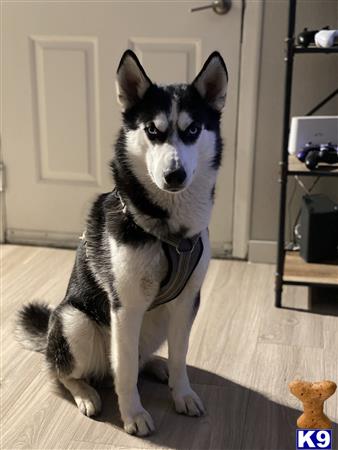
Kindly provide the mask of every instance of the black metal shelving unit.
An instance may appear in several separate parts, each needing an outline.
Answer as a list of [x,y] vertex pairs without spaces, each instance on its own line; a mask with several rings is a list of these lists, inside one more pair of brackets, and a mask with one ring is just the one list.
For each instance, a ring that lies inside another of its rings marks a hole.
[[[283,285],[338,287],[338,274],[335,281],[335,270],[329,267],[328,274],[332,273],[332,280],[328,277],[317,278],[316,276],[306,275],[307,269],[307,263],[301,261],[300,257],[298,258],[288,253],[285,248],[285,233],[287,190],[287,186],[288,178],[296,175],[303,176],[334,176],[338,177],[338,166],[323,167],[310,171],[294,157],[289,155],[288,150],[289,131],[292,88],[293,68],[294,57],[298,54],[338,54],[338,46],[329,48],[318,48],[313,46],[305,48],[295,45],[295,25],[297,0],[289,0],[288,28],[288,32],[286,40],[286,52],[285,61],[286,65],[285,76],[284,108],[283,121],[283,130],[282,149],[280,165],[280,202],[277,259],[275,281],[275,307],[282,307],[282,295]],[[330,95],[311,112],[312,113],[332,98],[338,92],[335,92]],[[293,267],[297,269],[295,275],[290,277],[290,271]],[[313,271],[317,269],[312,265]],[[288,271],[288,276],[284,275]]]

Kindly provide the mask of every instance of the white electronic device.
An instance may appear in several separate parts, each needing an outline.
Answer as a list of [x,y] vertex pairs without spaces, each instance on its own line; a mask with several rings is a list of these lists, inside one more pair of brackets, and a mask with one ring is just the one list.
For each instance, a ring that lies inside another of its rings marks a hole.
[[301,117],[292,117],[289,137],[288,150],[290,154],[295,154],[304,147],[307,143],[311,142],[313,144],[326,144],[329,142],[337,146],[338,142],[338,116],[301,116]]

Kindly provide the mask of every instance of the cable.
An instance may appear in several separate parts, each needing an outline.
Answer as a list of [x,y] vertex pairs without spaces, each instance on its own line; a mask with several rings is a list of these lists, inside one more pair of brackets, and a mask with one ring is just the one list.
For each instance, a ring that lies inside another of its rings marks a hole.
[[[292,237],[293,235],[293,230],[291,212],[291,205],[294,199],[295,191],[296,193],[297,183],[296,181],[293,177],[293,189],[289,199],[287,208],[290,213],[288,215],[288,220],[289,236]],[[293,238],[291,243],[293,244]]]
[[338,89],[335,89],[334,91],[318,104],[307,113],[304,115],[309,116],[310,116],[314,114],[318,110],[328,102],[335,96],[338,94]]
[[[299,208],[298,212],[295,219],[293,226],[291,230],[291,235],[290,250],[296,250],[297,248],[296,238],[299,238],[300,234],[298,224],[301,212],[301,208]],[[300,178],[296,174],[295,178],[298,184],[304,192],[308,195],[311,193],[319,181],[320,180],[320,176],[317,177],[309,188],[307,188]],[[290,212],[290,217],[291,215],[291,211],[290,207],[291,205],[291,201],[289,201],[289,203],[288,207]],[[294,195],[294,191],[291,196],[293,200]],[[291,222],[291,216],[290,218],[290,224]]]
[[311,191],[310,192],[299,177],[298,175],[295,175],[295,179],[299,185],[305,192],[308,196],[309,195]]

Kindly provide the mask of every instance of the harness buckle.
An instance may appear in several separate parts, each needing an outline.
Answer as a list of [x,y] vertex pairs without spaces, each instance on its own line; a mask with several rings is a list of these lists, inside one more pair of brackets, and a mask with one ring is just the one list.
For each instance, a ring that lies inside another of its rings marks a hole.
[[[182,239],[176,247],[175,245],[176,252],[180,255],[184,253],[191,253],[193,252],[195,247],[198,240],[199,239]],[[183,246],[188,242],[189,242],[190,248],[182,248],[182,244]]]

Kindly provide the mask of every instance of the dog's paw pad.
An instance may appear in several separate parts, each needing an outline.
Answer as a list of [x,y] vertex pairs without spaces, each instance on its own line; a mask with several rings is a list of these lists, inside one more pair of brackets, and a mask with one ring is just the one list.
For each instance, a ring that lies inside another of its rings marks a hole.
[[155,431],[155,427],[152,418],[148,412],[144,410],[144,411],[137,414],[130,419],[125,420],[124,427],[125,431],[130,434],[138,436],[145,436],[149,435]]
[[196,393],[192,391],[191,393],[185,395],[179,396],[174,396],[174,400],[176,412],[180,414],[184,414],[193,417],[199,417],[205,414],[205,409],[202,402]]
[[91,391],[86,392],[86,395],[78,396],[75,397],[75,400],[78,407],[81,413],[89,417],[97,415],[101,410],[101,400],[97,392],[93,389],[89,390]]

